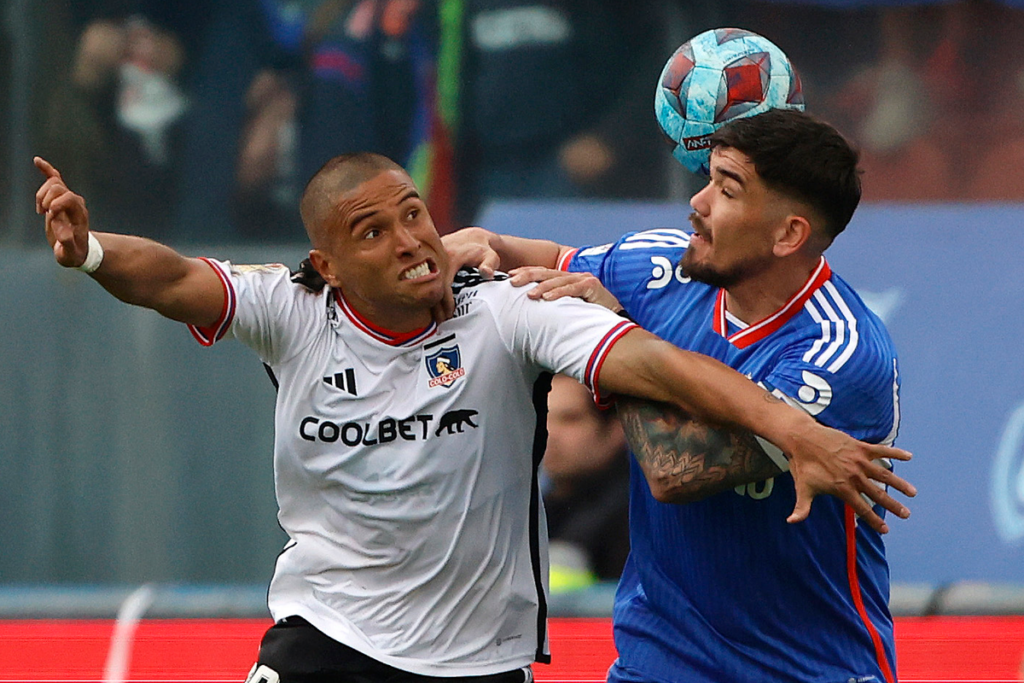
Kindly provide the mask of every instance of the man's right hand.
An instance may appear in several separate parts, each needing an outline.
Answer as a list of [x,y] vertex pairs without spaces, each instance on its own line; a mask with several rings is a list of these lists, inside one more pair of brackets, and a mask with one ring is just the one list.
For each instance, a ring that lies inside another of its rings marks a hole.
[[442,242],[448,254],[451,271],[451,278],[462,267],[470,267],[477,268],[485,278],[493,277],[494,272],[499,269],[501,260],[498,253],[491,244],[491,239],[494,234],[482,228],[476,227],[467,227],[452,233],[447,234],[442,237]]
[[34,165],[44,174],[45,180],[36,194],[36,212],[45,216],[45,230],[47,239],[54,252],[55,260],[62,266],[72,268],[80,266],[85,262],[88,252],[89,220],[84,198],[70,191],[59,172],[50,163],[39,157],[34,157]]
[[458,270],[464,267],[477,268],[484,277],[490,279],[500,265],[500,257],[497,251],[491,246],[490,239],[494,234],[482,228],[468,227],[442,236],[442,242],[448,255],[449,264],[448,283],[443,300],[432,308],[432,317],[439,324],[451,318],[455,307],[451,285]]
[[[478,227],[468,227],[441,237],[448,254],[451,267],[449,277],[453,279],[458,269],[465,266],[477,268],[484,277],[490,278],[499,269],[507,271],[524,266],[536,266],[555,269],[561,255],[571,249],[551,241],[500,235]],[[453,300],[447,299],[434,309],[434,317],[439,323],[449,318],[454,307]]]
[[[227,308],[224,284],[221,277],[210,264],[199,259],[184,257],[169,247],[141,237],[111,233],[97,233],[104,251],[102,267],[91,275],[101,286],[121,301],[152,309],[168,318],[200,327],[210,326],[221,319]],[[46,235],[58,265],[74,269],[85,263],[89,252],[90,224],[84,198],[70,191],[58,171],[46,161],[36,156],[33,162],[46,178],[36,194],[36,212],[45,215]]]

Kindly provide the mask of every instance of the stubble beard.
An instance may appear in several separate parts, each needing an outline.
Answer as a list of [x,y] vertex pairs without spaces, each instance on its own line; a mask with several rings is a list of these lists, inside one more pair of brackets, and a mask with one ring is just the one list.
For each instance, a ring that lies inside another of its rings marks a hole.
[[[694,246],[691,242],[681,259],[679,266],[684,275],[694,281],[705,283],[713,286],[725,288],[733,284],[733,278],[705,263],[699,263],[696,256]],[[701,216],[693,211],[688,217],[695,234],[702,234],[706,241],[709,232],[704,224]]]
[[684,275],[694,281],[705,283],[712,286],[725,288],[732,284],[731,278],[722,276],[724,275],[706,264],[696,262],[694,252],[694,247],[688,247],[681,260],[680,265],[680,269]]
[[724,289],[729,289],[765,271],[768,265],[754,257],[736,264],[727,270],[719,269],[707,263],[697,262],[693,246],[690,245],[680,261],[680,268],[683,274],[692,280]]

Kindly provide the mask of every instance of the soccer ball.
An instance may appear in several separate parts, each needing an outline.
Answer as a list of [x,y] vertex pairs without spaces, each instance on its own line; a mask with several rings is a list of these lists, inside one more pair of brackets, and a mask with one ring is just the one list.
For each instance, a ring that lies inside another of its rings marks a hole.
[[784,52],[766,38],[752,32],[735,28],[718,28],[701,33],[680,46],[668,60],[661,74],[655,96],[655,113],[660,127],[673,143],[673,156],[695,174],[709,175],[710,135],[730,119],[758,114],[772,108],[805,109],[800,79]]

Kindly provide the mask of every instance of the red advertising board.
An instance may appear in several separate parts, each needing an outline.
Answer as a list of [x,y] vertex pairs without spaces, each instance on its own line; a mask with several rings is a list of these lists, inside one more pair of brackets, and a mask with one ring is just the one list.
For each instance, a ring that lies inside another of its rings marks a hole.
[[[1024,617],[929,617],[897,619],[898,675],[903,683],[987,681],[1020,681],[1024,644]],[[258,641],[270,622],[259,620],[180,620],[143,620],[131,635],[125,681],[242,681],[255,658]],[[109,620],[27,620],[0,622],[0,681],[104,681],[115,623]],[[552,619],[550,627],[553,664],[535,666],[537,681],[576,683],[604,681],[604,673],[614,657],[609,619]]]

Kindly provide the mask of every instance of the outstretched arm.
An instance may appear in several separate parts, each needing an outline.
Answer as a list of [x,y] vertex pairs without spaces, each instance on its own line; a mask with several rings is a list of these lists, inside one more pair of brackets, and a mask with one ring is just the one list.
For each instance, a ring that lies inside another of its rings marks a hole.
[[751,432],[707,423],[671,404],[651,402],[620,395],[616,400],[617,413],[630,446],[655,498],[661,502],[680,504],[694,502],[737,486],[765,480],[778,474],[782,471],[763,450]]
[[911,456],[905,450],[860,442],[837,430],[820,425],[808,414],[777,399],[734,370],[715,360],[697,353],[683,351],[639,328],[627,333],[609,352],[600,371],[599,384],[602,391],[635,396],[673,404],[710,423],[737,427],[762,436],[788,455],[796,489],[796,507],[788,519],[792,523],[806,519],[814,496],[824,493],[835,495],[851,506],[861,518],[882,534],[888,531],[887,525],[862,495],[903,518],[909,516],[909,510],[889,495],[876,481],[913,497],[917,489],[875,461],[882,458],[908,460]]
[[36,195],[36,212],[45,216],[46,237],[59,264],[70,269],[84,265],[90,252],[90,234],[102,247],[102,262],[89,274],[111,294],[125,302],[153,309],[169,318],[199,326],[209,326],[220,318],[224,303],[223,285],[211,267],[198,259],[186,258],[168,247],[144,238],[108,233],[91,233],[85,199],[69,190],[58,170],[37,156],[33,161],[45,179]]

